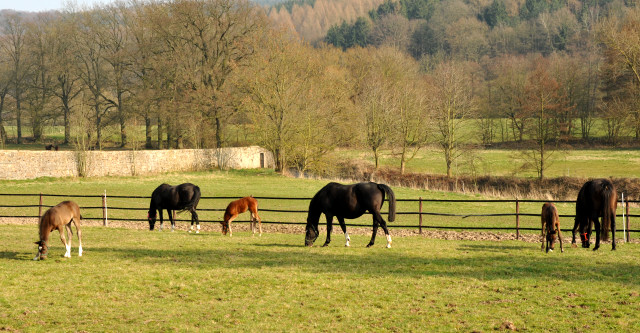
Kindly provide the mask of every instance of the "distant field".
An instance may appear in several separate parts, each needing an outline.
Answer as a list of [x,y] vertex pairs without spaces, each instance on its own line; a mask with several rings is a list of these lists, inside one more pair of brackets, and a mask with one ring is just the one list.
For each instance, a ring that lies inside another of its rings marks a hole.
[[510,330],[538,332],[542,331],[637,332],[640,328],[640,287],[639,244],[623,244],[614,252],[607,246],[595,253],[581,248],[546,254],[536,244],[513,241],[498,242],[438,240],[419,237],[396,237],[390,250],[379,244],[369,249],[364,248],[369,236],[352,236],[352,247],[346,248],[337,242],[328,247],[303,248],[301,235],[274,234],[252,237],[246,232],[235,233],[231,239],[215,233],[157,232],[114,228],[88,227],[84,229],[84,256],[77,258],[77,239],[73,240],[72,259],[62,259],[64,251],[55,232],[48,260],[37,262],[31,260],[35,254],[35,233],[32,226],[0,225],[0,328],[5,331],[67,332],[126,331],[152,332],[167,331],[271,331],[368,332],[391,331],[482,332]]
[[[554,153],[549,168],[545,172],[545,177],[562,177],[560,176],[589,178],[604,177],[640,177],[640,149],[585,149],[575,150],[559,150]],[[535,170],[521,170],[522,162],[517,150],[489,149],[475,150],[473,156],[467,154],[461,158],[454,167],[454,174],[468,174],[502,176],[537,177]],[[446,174],[446,166],[442,152],[435,148],[426,148],[418,152],[417,156],[407,164],[406,171],[411,172],[435,174]],[[337,158],[359,159],[374,164],[373,154],[369,151],[364,149],[340,149],[335,152]],[[382,150],[381,166],[399,168],[401,163],[398,155],[393,150]],[[469,159],[474,156],[474,163]]]

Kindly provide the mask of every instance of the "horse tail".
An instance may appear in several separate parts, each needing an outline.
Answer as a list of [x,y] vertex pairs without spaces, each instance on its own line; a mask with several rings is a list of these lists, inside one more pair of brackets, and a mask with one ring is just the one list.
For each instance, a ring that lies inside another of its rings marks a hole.
[[603,186],[602,197],[603,195],[603,215],[601,229],[601,237],[603,241],[607,241],[610,228],[611,228],[611,219],[612,215],[615,211],[615,205],[617,204],[617,200],[616,196],[615,189],[612,183],[606,182]]
[[193,190],[194,190],[193,196],[192,196],[190,201],[189,201],[185,207],[185,209],[189,209],[194,208],[198,205],[201,195],[200,189],[198,186],[194,186]]
[[391,222],[395,221],[396,209],[396,200],[395,195],[391,188],[388,186],[384,184],[377,184],[379,189],[383,191],[387,194],[389,203],[389,208],[388,221]]

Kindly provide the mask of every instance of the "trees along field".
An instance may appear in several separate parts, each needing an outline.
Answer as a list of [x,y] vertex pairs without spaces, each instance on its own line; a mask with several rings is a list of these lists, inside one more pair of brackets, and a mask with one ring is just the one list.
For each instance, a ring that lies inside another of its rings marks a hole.
[[[354,18],[350,46],[303,42],[299,35],[270,21],[264,9],[243,0],[170,1],[164,2],[129,2],[23,16],[5,13],[0,23],[0,84],[1,140],[21,147],[22,141],[66,143],[65,149],[113,148],[130,149],[144,140],[146,148],[216,148],[237,144],[260,144],[275,152],[278,171],[293,167],[304,173],[326,170],[335,148],[368,149],[379,166],[381,150],[390,150],[399,157],[396,167],[404,172],[413,157],[427,146],[438,145],[445,165],[441,171],[453,177],[460,157],[473,156],[474,144],[508,143],[518,149],[537,147],[529,165],[542,177],[551,160],[543,157],[556,143],[575,142],[588,146],[594,138],[611,147],[624,143],[634,147],[640,139],[638,52],[638,9],[626,5],[572,8],[534,1],[519,4],[509,1],[473,5],[457,1],[384,3],[362,19]],[[339,10],[324,1],[296,13],[302,17],[322,8],[327,15],[338,15]],[[546,89],[557,94],[541,109],[534,96]],[[44,135],[59,126],[64,126],[63,138]],[[135,135],[137,126],[145,126],[143,140]]]

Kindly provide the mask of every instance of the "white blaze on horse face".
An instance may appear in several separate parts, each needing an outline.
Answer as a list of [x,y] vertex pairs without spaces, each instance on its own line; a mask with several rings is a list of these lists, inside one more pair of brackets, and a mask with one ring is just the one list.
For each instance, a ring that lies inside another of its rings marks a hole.
[[387,237],[387,243],[388,241],[387,248],[391,248],[392,240],[390,235],[385,236]]
[[346,242],[345,246],[348,247],[350,246],[350,238],[347,232],[345,232],[345,236]]

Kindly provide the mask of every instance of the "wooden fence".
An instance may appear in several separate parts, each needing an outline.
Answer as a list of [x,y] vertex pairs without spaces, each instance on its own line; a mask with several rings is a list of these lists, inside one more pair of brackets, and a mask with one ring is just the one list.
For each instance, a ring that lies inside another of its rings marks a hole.
[[[540,230],[540,227],[521,227],[521,217],[539,217],[540,213],[527,213],[521,212],[521,204],[543,203],[549,200],[499,199],[483,200],[441,199],[419,199],[396,199],[400,203],[407,203],[416,209],[397,211],[396,215],[405,216],[404,224],[390,223],[387,227],[394,228],[417,228],[421,234],[424,229],[486,230],[514,230],[518,239],[522,230]],[[100,195],[32,194],[10,194],[0,193],[0,218],[37,218],[42,215],[43,210],[53,206],[44,204],[44,198],[57,198],[61,199],[82,198],[96,201],[97,205],[81,205],[84,220],[101,220],[104,226],[108,226],[110,220],[137,222],[147,222],[148,219],[124,217],[112,212],[131,211],[141,211],[140,216],[147,215],[141,212],[149,209],[145,207],[134,207],[130,205],[118,206],[108,206],[108,202],[115,201],[122,203],[132,200],[149,202],[150,196],[133,196],[111,195],[107,197],[106,191]],[[466,226],[462,222],[454,225],[430,225],[425,222],[425,216],[456,217],[463,219],[477,217],[513,218],[513,224],[509,227],[500,227],[487,225],[479,226]],[[616,228],[618,232],[624,232],[626,239],[630,239],[630,234],[640,232],[638,229],[631,229],[631,218],[640,217],[636,214],[630,214],[630,204],[638,204],[640,201],[630,201],[620,202],[616,217],[622,217],[622,223],[617,223]],[[224,212],[227,202],[238,197],[224,197],[201,197],[201,203],[198,208],[198,212]],[[477,214],[466,208],[481,203],[500,203],[513,205],[513,212],[503,213]],[[433,205],[458,203],[461,210],[454,213],[446,213],[423,210],[425,202]],[[261,206],[260,211],[287,214],[295,214],[304,215],[308,211],[299,209],[281,209],[265,208]],[[310,201],[310,198],[262,197],[255,197],[259,200],[269,200],[285,204],[292,201]],[[34,215],[22,214],[6,214],[8,209],[22,209],[24,208],[38,208],[38,215]],[[263,220],[267,224],[282,224],[305,225],[304,221],[292,221],[288,222]],[[28,202],[32,200],[33,204],[24,204],[10,205],[4,204],[11,197],[13,201]],[[215,223],[222,221],[218,219],[200,219],[201,223]],[[202,204],[209,200],[219,200],[222,204]],[[572,218],[576,215],[560,214],[560,218]],[[347,226],[371,226],[369,225],[348,223]],[[564,203],[571,204],[575,201],[553,201],[557,203]],[[574,224],[565,225],[563,229],[569,230]],[[249,222],[240,220],[235,222]],[[188,221],[179,219],[176,221]]]

